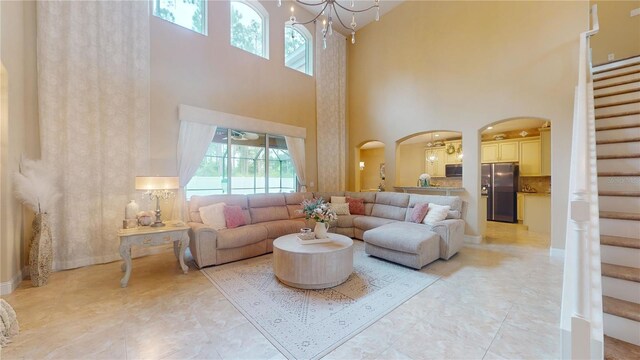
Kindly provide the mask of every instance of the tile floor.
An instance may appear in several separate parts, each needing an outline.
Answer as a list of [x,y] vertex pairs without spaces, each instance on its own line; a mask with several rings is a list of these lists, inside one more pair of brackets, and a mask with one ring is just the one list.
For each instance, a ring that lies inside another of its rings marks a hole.
[[[27,280],[13,293],[4,297],[16,310],[22,331],[9,346],[0,350],[1,359],[263,359],[283,359],[282,354],[231,305],[225,298],[192,264],[188,275],[182,275],[171,251],[134,260],[134,268],[128,289],[118,287],[121,275],[119,262],[54,273],[47,287],[33,288]],[[325,359],[469,359],[560,358],[560,336],[559,323],[562,275],[562,259],[548,257],[549,236],[528,232],[518,225],[489,223],[485,243],[478,245],[467,245],[450,261],[437,261],[421,270],[442,276],[439,280],[380,320],[327,355]]]

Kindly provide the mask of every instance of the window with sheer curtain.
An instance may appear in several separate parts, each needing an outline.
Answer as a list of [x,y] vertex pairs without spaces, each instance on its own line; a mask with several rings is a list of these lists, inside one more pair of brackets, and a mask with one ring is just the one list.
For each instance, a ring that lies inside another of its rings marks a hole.
[[194,195],[225,194],[248,194],[289,192],[296,191],[297,183],[295,169],[290,157],[285,138],[277,135],[255,133],[230,129],[218,128],[206,154],[200,165],[199,169],[186,187],[187,199]]

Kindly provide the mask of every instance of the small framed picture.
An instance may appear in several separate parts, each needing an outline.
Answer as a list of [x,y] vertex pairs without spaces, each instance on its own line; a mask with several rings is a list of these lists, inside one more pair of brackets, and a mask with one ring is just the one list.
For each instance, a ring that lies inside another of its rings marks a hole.
[[383,180],[385,180],[385,163],[381,163],[380,166],[379,170],[380,178]]

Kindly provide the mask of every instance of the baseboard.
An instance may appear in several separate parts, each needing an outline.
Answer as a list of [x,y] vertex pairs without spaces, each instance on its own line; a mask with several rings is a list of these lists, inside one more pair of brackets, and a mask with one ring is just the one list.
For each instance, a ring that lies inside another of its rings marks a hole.
[[565,253],[565,249],[563,249],[555,248],[551,247],[549,253],[550,257],[555,257],[564,259]]
[[465,233],[464,238],[464,242],[467,243],[474,244],[478,244],[482,243],[482,236],[478,235],[466,235]]
[[4,282],[0,283],[0,295],[7,295],[13,292],[19,285],[22,280],[22,272],[18,271],[11,280]]

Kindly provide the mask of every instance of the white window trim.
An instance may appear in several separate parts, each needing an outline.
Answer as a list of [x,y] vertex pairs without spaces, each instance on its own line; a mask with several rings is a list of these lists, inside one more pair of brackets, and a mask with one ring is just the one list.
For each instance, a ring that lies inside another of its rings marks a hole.
[[[306,61],[305,67],[309,70],[302,73],[310,76],[314,76],[313,47],[313,37],[310,31],[303,25],[293,26],[292,21],[286,21],[284,29],[289,27],[297,31],[305,38],[306,42],[306,49],[305,53]],[[285,61],[285,67],[293,70],[299,72],[298,70],[288,67]]]
[[208,1],[204,0],[204,7],[203,18],[204,24],[202,33],[172,21],[163,18],[155,14],[155,2],[156,1],[152,0],[149,2],[150,6],[150,15],[161,20],[168,23],[190,31],[199,35],[207,37],[208,35],[208,5],[209,7]]
[[[232,26],[231,21],[231,3],[235,2],[244,4],[248,6],[254,10],[260,15],[262,19],[263,31],[262,30],[263,37],[262,41],[263,45],[263,54],[255,54],[240,48],[239,49],[263,58],[269,59],[269,27],[269,14],[262,4],[257,1],[253,0],[232,0],[229,4],[229,15],[230,23],[229,30]],[[231,30],[229,36],[229,42],[231,45]]]

